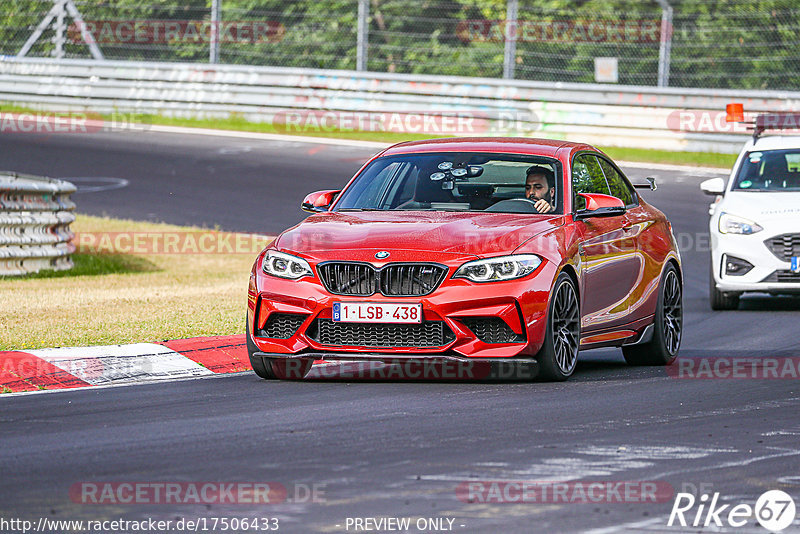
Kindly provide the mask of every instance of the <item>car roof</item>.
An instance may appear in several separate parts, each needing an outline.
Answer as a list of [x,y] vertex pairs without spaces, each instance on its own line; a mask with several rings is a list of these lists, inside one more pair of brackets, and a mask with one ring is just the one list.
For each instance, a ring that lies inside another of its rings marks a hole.
[[457,137],[405,142],[394,145],[386,149],[381,155],[389,155],[434,152],[474,152],[527,154],[538,155],[556,158],[558,151],[565,148],[571,151],[582,150],[600,151],[588,144],[549,139],[514,137]]
[[745,145],[742,151],[769,150],[800,148],[800,136],[765,136],[756,140],[750,139]]

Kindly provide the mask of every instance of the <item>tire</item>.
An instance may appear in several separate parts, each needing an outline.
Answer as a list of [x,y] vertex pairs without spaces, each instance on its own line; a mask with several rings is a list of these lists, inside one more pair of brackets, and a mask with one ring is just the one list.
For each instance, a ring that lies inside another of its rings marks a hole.
[[556,279],[548,311],[547,324],[544,343],[536,357],[539,364],[539,379],[546,381],[565,381],[572,375],[576,367],[578,354],[580,346],[580,308],[577,290],[571,277],[563,271]]
[[252,340],[249,325],[249,319],[246,319],[246,338],[247,348],[252,369],[260,378],[267,379],[277,379],[270,366],[265,362],[265,358],[258,356],[254,356],[254,353],[260,351]]
[[709,293],[711,309],[716,311],[729,310],[735,310],[738,308],[740,295],[736,293],[725,293],[718,290],[715,283],[713,271],[714,267],[712,262],[709,274]]
[[674,361],[678,353],[682,337],[683,315],[682,310],[682,287],[677,269],[670,262],[664,270],[659,287],[659,293],[654,321],[653,336],[651,341],[642,344],[622,347],[624,358],[629,365],[643,366],[648,365],[669,365]]
[[249,324],[249,320],[246,320],[246,338],[247,348],[251,366],[256,375],[263,379],[272,380],[276,379],[289,380],[298,380],[304,378],[310,370],[313,364],[313,360],[305,358],[292,359],[272,358],[262,357],[253,355],[259,350],[251,338]]

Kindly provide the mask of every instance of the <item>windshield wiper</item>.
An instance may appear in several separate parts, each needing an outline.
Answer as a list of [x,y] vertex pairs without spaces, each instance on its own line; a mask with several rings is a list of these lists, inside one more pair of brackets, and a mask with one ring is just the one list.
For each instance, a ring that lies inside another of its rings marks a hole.
[[386,210],[375,208],[342,208],[340,209],[335,210],[337,211],[346,212],[353,211],[357,211],[361,212],[366,211],[386,211]]

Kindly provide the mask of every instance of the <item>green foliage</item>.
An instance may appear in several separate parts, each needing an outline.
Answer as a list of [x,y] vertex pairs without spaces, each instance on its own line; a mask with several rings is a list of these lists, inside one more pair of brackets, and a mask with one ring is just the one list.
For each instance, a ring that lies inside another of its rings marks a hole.
[[[157,266],[145,259],[137,256],[120,254],[95,254],[77,253],[72,255],[74,266],[71,270],[61,271],[44,270],[34,274],[25,275],[24,279],[60,278],[82,276],[97,276],[101,275],[146,272],[152,272],[158,270]],[[21,277],[0,277],[0,280],[7,280],[17,279]]]
[[[800,87],[799,6],[796,0],[669,0],[674,9],[670,79],[670,86],[748,89],[796,89]],[[516,46],[515,78],[559,82],[594,82],[594,57],[617,57],[619,65],[619,84],[656,85],[660,43],[661,10],[657,2],[629,0],[520,0],[518,16],[522,29]],[[370,0],[368,67],[369,71],[492,77],[503,76],[506,0]],[[222,0],[222,23],[269,24],[269,36],[255,41],[224,38],[220,46],[220,63],[335,69],[355,69],[357,52],[357,0]],[[109,1],[79,0],[75,1],[86,22],[194,21],[207,31],[211,0],[119,0]],[[142,42],[107,40],[98,44],[108,59],[207,62],[209,55],[209,38],[205,35],[195,39],[185,37]],[[6,0],[0,4],[0,54],[15,55],[53,4],[50,0]],[[50,26],[29,52],[29,56],[46,57],[54,52],[54,31]],[[67,57],[90,57],[86,45],[80,42],[73,28],[64,47]],[[641,29],[646,36],[614,33],[627,27]]]
[[[576,156],[573,164],[572,177],[573,188],[576,193],[596,193],[608,195],[610,194],[608,185],[596,157],[587,154]],[[577,209],[585,209],[586,200],[582,197],[576,196],[575,200]]]

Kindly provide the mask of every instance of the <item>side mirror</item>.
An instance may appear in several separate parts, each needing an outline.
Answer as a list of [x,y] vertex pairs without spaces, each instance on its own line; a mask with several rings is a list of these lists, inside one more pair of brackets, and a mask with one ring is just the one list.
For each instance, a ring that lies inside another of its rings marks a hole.
[[723,195],[725,190],[725,180],[722,178],[712,178],[701,183],[700,186],[701,189],[705,194],[714,196],[719,195]]
[[577,193],[586,200],[586,208],[576,212],[575,218],[579,220],[594,217],[610,217],[624,215],[626,211],[625,206],[621,199],[608,195],[593,193]]
[[312,193],[306,196],[301,205],[301,209],[307,212],[314,213],[327,211],[341,190],[325,190]]

